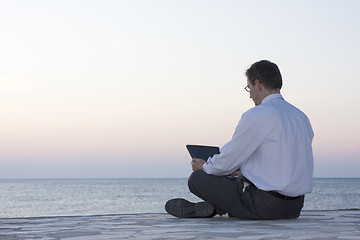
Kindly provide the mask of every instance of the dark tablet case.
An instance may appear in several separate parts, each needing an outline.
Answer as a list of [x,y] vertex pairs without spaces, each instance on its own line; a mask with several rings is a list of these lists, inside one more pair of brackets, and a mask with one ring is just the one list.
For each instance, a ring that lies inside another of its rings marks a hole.
[[220,152],[220,151],[219,147],[212,146],[196,145],[186,145],[186,147],[190,154],[192,158],[198,158],[202,159],[206,161],[209,157],[211,157],[215,154],[219,154]]

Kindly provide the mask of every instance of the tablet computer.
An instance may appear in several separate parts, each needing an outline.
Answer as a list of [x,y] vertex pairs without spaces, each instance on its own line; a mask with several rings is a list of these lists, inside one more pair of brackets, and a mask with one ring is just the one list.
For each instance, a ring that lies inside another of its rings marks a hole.
[[198,158],[207,161],[208,158],[213,156],[215,154],[219,154],[220,152],[220,151],[219,147],[214,146],[196,145],[186,145],[186,147],[192,158]]

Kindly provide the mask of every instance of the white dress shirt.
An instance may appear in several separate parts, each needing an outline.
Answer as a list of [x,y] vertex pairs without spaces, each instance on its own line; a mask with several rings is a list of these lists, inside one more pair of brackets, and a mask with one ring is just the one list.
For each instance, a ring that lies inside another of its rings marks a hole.
[[313,163],[312,142],[314,135],[310,122],[306,115],[298,109],[284,100],[281,94],[272,94],[263,99],[261,104],[249,110],[243,114],[237,126],[232,139],[221,148],[220,153],[215,155],[207,160],[203,167],[206,173],[214,175],[228,175],[240,168],[242,174],[257,187],[265,191],[276,191],[284,195],[296,197],[312,191],[313,167]]

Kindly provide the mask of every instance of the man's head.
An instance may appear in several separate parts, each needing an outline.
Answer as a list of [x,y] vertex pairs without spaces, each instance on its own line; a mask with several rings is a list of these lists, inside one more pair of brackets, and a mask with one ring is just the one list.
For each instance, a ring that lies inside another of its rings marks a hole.
[[273,93],[279,93],[282,86],[282,77],[279,69],[277,65],[267,60],[261,60],[251,65],[251,67],[246,71],[247,81],[247,87],[249,88],[250,96],[254,101],[255,105],[259,105],[265,97]]
[[258,80],[263,84],[266,89],[271,90],[281,89],[282,85],[282,77],[279,69],[277,65],[267,60],[262,60],[252,64],[250,68],[246,71],[246,75],[249,81],[252,85],[255,85],[255,80],[257,79]]

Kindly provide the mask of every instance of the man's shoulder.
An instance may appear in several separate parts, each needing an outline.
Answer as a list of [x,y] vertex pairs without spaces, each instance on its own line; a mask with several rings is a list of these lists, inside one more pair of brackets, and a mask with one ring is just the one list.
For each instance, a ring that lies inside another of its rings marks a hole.
[[261,116],[265,116],[269,114],[273,111],[271,107],[266,104],[261,104],[259,105],[254,107],[248,110],[243,114],[249,116],[254,116],[256,117]]
[[259,124],[260,125],[264,124],[264,121],[266,121],[271,118],[274,117],[274,113],[270,108],[259,105],[257,106],[252,108],[243,113],[242,120],[245,121],[249,121],[255,124]]
[[244,116],[259,121],[267,121],[270,119],[275,119],[284,117],[284,115],[288,115],[291,112],[303,113],[297,108],[283,99],[283,98],[279,99],[274,99],[274,100],[263,103],[250,109],[244,113]]

